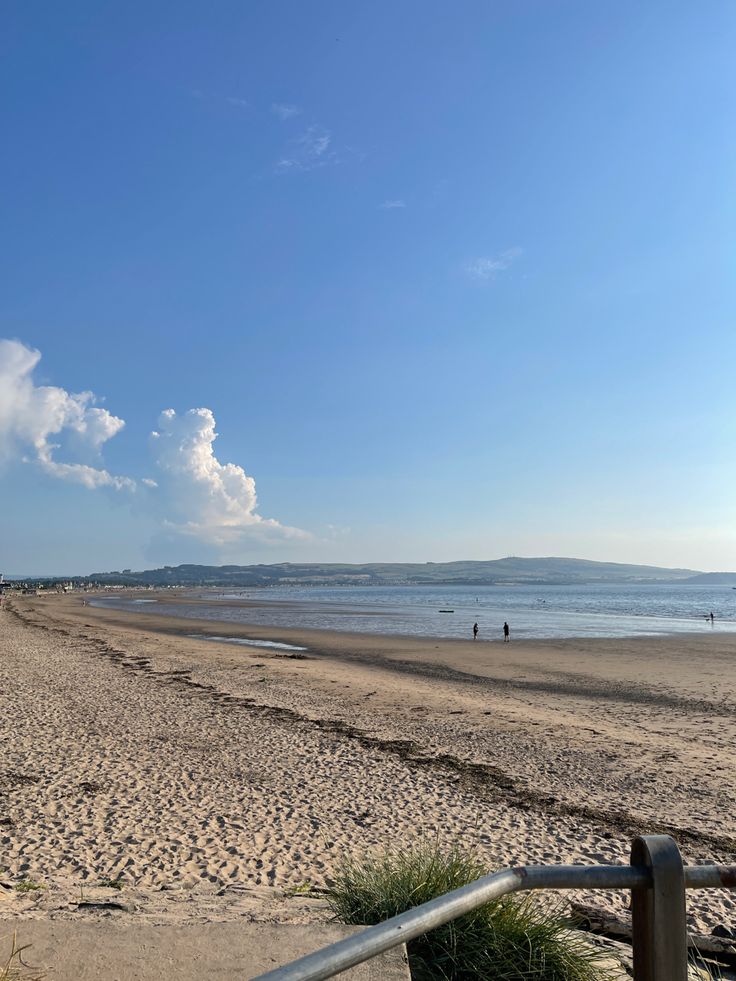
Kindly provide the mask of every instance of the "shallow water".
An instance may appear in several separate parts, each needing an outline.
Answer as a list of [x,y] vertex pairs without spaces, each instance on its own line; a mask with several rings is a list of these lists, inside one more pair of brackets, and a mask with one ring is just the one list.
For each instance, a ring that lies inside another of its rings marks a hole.
[[284,643],[273,641],[214,635],[188,634],[187,636],[193,639],[205,640],[222,643],[229,643],[238,645],[249,646],[264,648],[270,648],[288,651],[306,651],[308,648],[301,646],[296,646]]
[[[146,603],[145,612],[178,617],[278,627],[327,629],[370,633],[457,638],[472,636],[472,624],[479,622],[479,639],[498,639],[505,619],[510,623],[512,638],[547,639],[574,637],[606,637],[653,636],[687,632],[736,632],[736,591],[729,586],[649,585],[593,585],[581,586],[505,586],[285,587],[233,590],[199,590],[195,595],[207,604],[169,603],[164,599]],[[92,604],[141,612],[141,600],[108,597],[91,600]],[[263,606],[242,608],[232,601],[257,601]],[[712,625],[709,616],[711,610],[716,618]]]

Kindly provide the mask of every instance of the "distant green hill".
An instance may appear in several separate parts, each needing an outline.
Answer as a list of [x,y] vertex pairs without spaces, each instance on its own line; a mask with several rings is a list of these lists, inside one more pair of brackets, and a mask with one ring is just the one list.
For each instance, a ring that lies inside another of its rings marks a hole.
[[441,563],[380,563],[358,564],[283,563],[270,565],[228,566],[181,565],[151,570],[95,573],[87,579],[104,584],[129,585],[252,586],[286,584],[320,585],[458,584],[478,585],[511,584],[557,584],[663,582],[694,582],[710,575],[687,569],[675,569],[554,557],[544,558],[507,557],[503,559],[483,561],[461,561]]
[[720,572],[712,572],[710,573],[699,573],[687,581],[694,585],[731,585],[736,586],[736,573]]

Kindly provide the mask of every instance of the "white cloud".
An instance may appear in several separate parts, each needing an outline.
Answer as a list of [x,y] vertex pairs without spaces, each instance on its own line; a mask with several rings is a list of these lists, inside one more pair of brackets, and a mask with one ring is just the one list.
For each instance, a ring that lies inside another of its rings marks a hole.
[[402,209],[408,207],[403,199],[389,199],[382,202],[379,206],[380,209],[385,210]]
[[267,519],[258,514],[255,482],[238,464],[221,464],[214,454],[213,443],[217,437],[213,412],[207,408],[196,408],[178,416],[173,409],[164,410],[159,419],[157,432],[152,433],[151,443],[159,475],[158,486],[152,496],[168,530],[219,546],[232,545],[247,538],[256,538],[262,541],[278,541],[310,538],[305,532],[285,526],[273,519]]
[[273,103],[271,106],[271,111],[281,119],[285,121],[295,116],[300,114],[301,110],[295,105],[283,103]]
[[277,173],[304,172],[340,162],[338,156],[331,148],[332,136],[330,131],[320,126],[314,125],[309,127],[297,138],[290,143],[291,149],[290,155],[282,158],[275,164]]
[[313,539],[309,534],[258,514],[255,481],[238,465],[218,461],[212,447],[217,436],[214,416],[209,408],[191,409],[179,417],[172,408],[162,412],[151,440],[157,473],[137,482],[128,477],[113,476],[101,465],[100,452],[104,445],[124,427],[124,421],[95,404],[95,396],[90,392],[72,394],[56,386],[37,386],[32,377],[41,353],[15,340],[0,340],[0,459],[31,462],[53,477],[93,489],[105,487],[137,491],[131,501],[138,512],[147,511],[157,518],[169,543],[177,549],[205,546],[213,551],[236,550],[252,540],[260,544],[296,544]]
[[102,446],[125,426],[124,421],[103,409],[94,406],[95,396],[90,392],[71,394],[57,386],[35,386],[32,375],[42,355],[18,341],[2,339],[0,343],[0,455],[11,458],[31,450],[31,460],[52,476],[91,488],[107,486],[119,489],[133,489],[136,483],[129,478],[113,476],[107,470],[82,462],[59,462],[53,455],[60,447],[51,439],[64,434],[82,455],[98,455]]
[[468,275],[477,281],[488,282],[496,278],[498,273],[507,269],[522,253],[522,248],[514,247],[494,255],[478,257],[467,264],[465,268]]
[[299,138],[298,142],[304,147],[304,151],[309,157],[316,158],[320,158],[328,151],[332,138],[330,132],[318,126],[312,126]]
[[249,108],[249,102],[243,98],[235,97],[227,97],[227,102],[231,105],[240,108]]

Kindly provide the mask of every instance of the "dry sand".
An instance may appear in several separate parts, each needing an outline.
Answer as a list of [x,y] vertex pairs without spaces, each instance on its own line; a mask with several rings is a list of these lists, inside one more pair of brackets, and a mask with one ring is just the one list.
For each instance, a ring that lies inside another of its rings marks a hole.
[[[228,919],[251,911],[249,888],[323,886],[343,854],[428,839],[476,848],[491,866],[541,862],[626,862],[632,834],[662,830],[674,833],[688,861],[736,861],[736,637],[725,635],[498,644],[246,627],[82,607],[80,597],[12,599],[0,614],[0,870],[0,916],[59,914],[74,907],[69,896],[104,879],[123,879],[127,908],[163,921]],[[736,895],[712,891],[690,895],[691,926],[705,934],[717,923],[736,927]],[[275,640],[308,647],[307,657],[188,638],[196,633]],[[598,893],[578,898],[623,917],[627,897]],[[14,887],[25,878],[47,889],[20,893]],[[278,919],[280,906],[273,900],[268,913]],[[296,903],[296,917],[311,915]]]

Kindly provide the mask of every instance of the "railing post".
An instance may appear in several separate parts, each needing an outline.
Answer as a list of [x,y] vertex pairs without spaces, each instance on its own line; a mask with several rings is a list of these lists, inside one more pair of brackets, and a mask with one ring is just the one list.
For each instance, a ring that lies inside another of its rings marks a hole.
[[647,835],[635,838],[631,849],[631,865],[648,867],[651,871],[652,881],[650,888],[632,889],[632,913],[634,981],[687,981],[687,944],[684,873],[682,859],[675,841],[669,835]]

